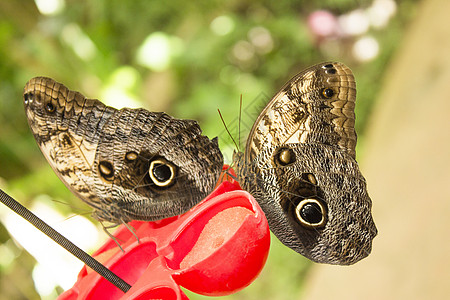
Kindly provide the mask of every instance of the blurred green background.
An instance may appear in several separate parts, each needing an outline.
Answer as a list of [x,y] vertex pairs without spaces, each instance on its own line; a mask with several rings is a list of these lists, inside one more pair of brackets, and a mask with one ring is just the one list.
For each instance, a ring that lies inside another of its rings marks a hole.
[[[73,214],[88,214],[89,209],[73,196],[56,177],[40,152],[29,130],[22,106],[23,85],[34,76],[49,76],[91,98],[97,98],[115,107],[141,106],[153,111],[164,111],[178,118],[197,119],[206,136],[219,136],[219,142],[229,162],[233,148],[216,110],[221,111],[232,132],[236,136],[239,96],[243,97],[243,137],[259,108],[293,75],[312,64],[330,60],[343,61],[354,71],[358,89],[357,113],[358,155],[364,155],[364,137],[366,121],[378,92],[385,68],[394,53],[406,26],[415,13],[416,1],[408,0],[395,2],[391,0],[356,1],[352,0],[282,1],[148,1],[24,0],[18,1],[0,0],[0,186],[29,208],[40,201],[60,212],[64,219]],[[45,273],[37,272],[35,256],[30,255],[4,225],[6,216],[13,213],[1,209],[0,238],[0,299],[52,299],[66,287],[43,277]],[[223,299],[289,299],[301,297],[303,284],[311,263],[283,246],[274,237],[268,263],[260,276],[249,288]],[[55,284],[43,288],[38,278]],[[187,292],[191,300],[203,297]],[[99,241],[89,246],[91,250],[103,240],[103,235]],[[75,280],[76,272],[70,275]]]

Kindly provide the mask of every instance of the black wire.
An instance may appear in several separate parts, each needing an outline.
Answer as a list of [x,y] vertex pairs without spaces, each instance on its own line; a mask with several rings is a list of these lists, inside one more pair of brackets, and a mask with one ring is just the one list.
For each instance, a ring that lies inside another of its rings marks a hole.
[[42,232],[79,259],[89,267],[95,271],[125,293],[132,287],[121,278],[115,274],[94,258],[85,252],[42,220],[10,196],[0,189],[0,201],[12,210],[25,219]]

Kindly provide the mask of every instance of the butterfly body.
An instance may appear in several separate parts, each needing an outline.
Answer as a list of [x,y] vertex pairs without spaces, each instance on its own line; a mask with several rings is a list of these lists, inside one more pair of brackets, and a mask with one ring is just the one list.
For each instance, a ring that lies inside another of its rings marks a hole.
[[377,231],[371,216],[371,200],[367,193],[366,182],[359,170],[355,157],[356,134],[354,127],[354,105],[356,97],[356,85],[351,71],[341,63],[324,63],[312,67],[300,73],[291,80],[275,95],[262,112],[251,129],[244,153],[236,153],[234,158],[237,176],[241,186],[252,194],[265,212],[271,230],[285,245],[316,262],[335,264],[351,264],[367,256],[371,250],[371,243]]
[[73,193],[93,207],[95,218],[117,224],[134,220],[156,220],[184,213],[211,192],[215,185],[223,165],[223,158],[218,146],[217,139],[210,140],[202,135],[198,123],[192,120],[179,120],[161,112],[151,112],[144,109],[134,109],[124,108],[120,110],[107,106],[98,100],[85,98],[82,94],[73,91],[49,78],[38,77],[28,81],[24,91],[24,104],[30,127],[40,148],[57,175]]

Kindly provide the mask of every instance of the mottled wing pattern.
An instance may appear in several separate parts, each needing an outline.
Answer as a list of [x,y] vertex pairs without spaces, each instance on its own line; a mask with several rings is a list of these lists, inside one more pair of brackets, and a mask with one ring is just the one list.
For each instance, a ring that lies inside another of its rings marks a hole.
[[270,145],[274,146],[289,143],[313,143],[337,146],[347,151],[355,158],[356,135],[354,127],[355,119],[354,111],[356,96],[356,85],[351,69],[340,63],[324,63],[309,68],[303,71],[290,80],[272,99],[261,113],[254,124],[247,140],[246,153],[246,158],[250,161],[254,159],[262,148]]
[[360,172],[355,157],[356,134],[354,127],[355,118],[354,109],[356,94],[355,81],[350,69],[340,63],[323,63],[311,67],[295,76],[270,101],[257,119],[248,137],[245,153],[236,153],[234,159],[237,176],[241,186],[253,195],[265,213],[271,230],[286,246],[314,261],[322,263],[346,265],[355,263],[370,254],[372,241],[377,233],[371,214],[371,200],[367,192],[366,181]]
[[26,115],[32,132],[42,152],[58,176],[73,193],[99,210],[102,206],[97,193],[93,191],[99,187],[100,178],[93,177],[93,167],[98,145],[101,135],[100,131],[114,113],[114,109],[106,106],[98,100],[86,99],[82,94],[69,90],[64,86],[48,78],[38,77],[29,81],[24,88],[24,102]]
[[105,105],[98,100],[85,98],[81,93],[75,92],[49,78],[37,77],[27,82],[24,92],[24,103],[29,125],[44,155],[58,176],[73,193],[94,208],[94,217],[115,223],[127,222],[131,220],[155,220],[183,213],[203,199],[214,187],[222,169],[223,158],[218,146],[217,139],[210,140],[201,134],[201,130],[196,121],[175,119],[165,113],[151,112],[144,109],[132,109],[126,108],[119,110]]

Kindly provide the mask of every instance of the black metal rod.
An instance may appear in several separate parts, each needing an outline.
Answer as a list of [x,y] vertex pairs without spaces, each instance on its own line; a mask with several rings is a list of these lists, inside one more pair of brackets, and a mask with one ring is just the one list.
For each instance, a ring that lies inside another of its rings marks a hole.
[[25,219],[42,232],[48,236],[61,246],[79,259],[89,267],[95,271],[125,293],[132,287],[121,278],[115,274],[94,258],[77,246],[46,223],[10,196],[0,189],[0,201],[12,210]]

